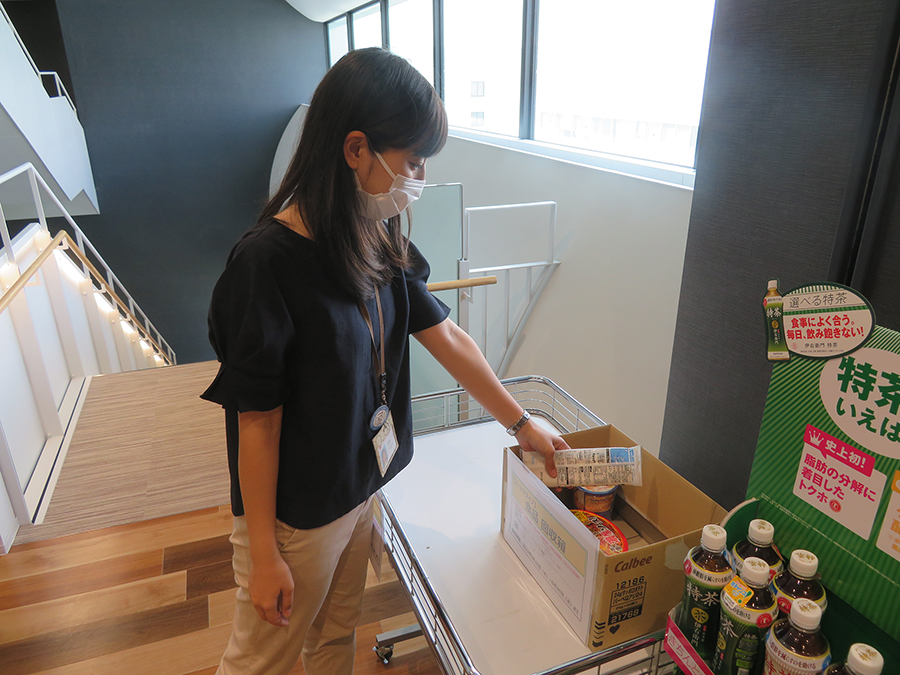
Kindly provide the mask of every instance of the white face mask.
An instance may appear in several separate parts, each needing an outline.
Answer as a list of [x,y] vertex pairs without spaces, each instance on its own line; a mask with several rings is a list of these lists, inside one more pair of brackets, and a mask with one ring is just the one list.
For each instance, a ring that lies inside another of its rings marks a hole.
[[380,153],[374,152],[375,155],[393,181],[387,193],[369,194],[361,186],[355,173],[358,189],[358,193],[362,201],[363,216],[376,220],[385,220],[400,214],[412,203],[420,197],[425,185],[425,181],[411,178],[393,173]]

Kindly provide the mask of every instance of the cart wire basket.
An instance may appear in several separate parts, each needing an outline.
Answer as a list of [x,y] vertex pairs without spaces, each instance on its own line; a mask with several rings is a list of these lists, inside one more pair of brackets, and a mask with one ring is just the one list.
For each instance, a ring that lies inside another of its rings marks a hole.
[[[384,516],[382,525],[385,548],[398,577],[408,596],[419,624],[414,626],[378,636],[375,652],[387,665],[396,641],[424,635],[444,673],[451,675],[482,675],[470,658],[453,624],[404,532],[387,496],[379,493]],[[533,674],[538,675],[571,675],[588,671],[605,675],[663,675],[674,671],[674,664],[664,651],[662,645],[665,632],[661,630],[603,651],[593,653]],[[504,387],[526,411],[549,422],[560,433],[568,433],[603,425],[603,421],[548,378],[529,376],[502,380]],[[488,422],[494,419],[460,388],[412,398],[414,435],[419,436],[457,427]]]

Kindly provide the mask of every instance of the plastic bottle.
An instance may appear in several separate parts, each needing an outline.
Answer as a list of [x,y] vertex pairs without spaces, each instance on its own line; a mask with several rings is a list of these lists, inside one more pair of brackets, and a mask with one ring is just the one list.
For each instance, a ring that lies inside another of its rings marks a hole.
[[881,675],[884,665],[884,660],[881,654],[874,648],[861,643],[856,643],[850,647],[846,663],[832,665],[825,671],[826,675]]
[[721,591],[734,575],[733,569],[725,555],[727,534],[723,527],[715,525],[705,525],[702,531],[700,545],[690,550],[684,561],[685,581],[679,625],[680,629],[702,659],[708,659],[713,656],[718,628]]
[[774,361],[786,360],[790,358],[785,335],[783,321],[783,299],[777,288],[777,280],[770,280],[768,283],[767,292],[763,300],[764,311],[766,320],[767,352],[768,359]]
[[747,675],[761,673],[764,660],[764,642],[767,631],[778,615],[778,607],[774,595],[769,587],[769,565],[761,558],[749,557],[744,560],[741,576],[733,578],[724,588],[721,595],[721,614],[715,654],[711,663],[712,672],[723,675]]
[[789,615],[791,606],[794,599],[803,597],[815,601],[824,612],[827,607],[826,591],[817,578],[818,559],[816,555],[806,550],[798,549],[792,552],[788,568],[776,576],[772,582],[772,590],[775,595],[779,609],[785,616]]
[[780,619],[772,625],[766,640],[766,654],[764,672],[782,675],[809,675],[822,672],[831,662],[830,648],[827,639],[819,630],[822,612],[818,604],[809,599],[801,598],[793,602],[789,618]]
[[770,581],[782,571],[784,566],[782,558],[773,545],[774,534],[775,530],[772,524],[762,519],[756,519],[751,521],[749,525],[747,538],[739,542],[733,547],[731,561],[736,574],[740,574],[744,559],[752,556],[763,559],[770,567]]

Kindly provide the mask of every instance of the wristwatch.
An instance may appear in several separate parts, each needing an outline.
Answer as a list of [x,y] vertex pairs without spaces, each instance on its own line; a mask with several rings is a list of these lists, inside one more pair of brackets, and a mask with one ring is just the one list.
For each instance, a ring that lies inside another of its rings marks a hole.
[[531,417],[529,413],[526,410],[523,414],[513,425],[506,429],[506,432],[511,436],[515,436],[529,420]]

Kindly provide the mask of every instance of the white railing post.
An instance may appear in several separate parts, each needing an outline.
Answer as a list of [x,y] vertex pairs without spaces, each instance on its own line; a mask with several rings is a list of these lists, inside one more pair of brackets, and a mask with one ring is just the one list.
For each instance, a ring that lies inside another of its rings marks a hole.
[[15,265],[16,263],[15,253],[12,246],[7,225],[1,203],[0,205],[0,240],[1,240],[7,263]]
[[46,216],[37,181],[37,173],[32,165],[27,172],[29,181],[31,188],[38,219],[42,230],[48,231]]
[[91,278],[89,276],[79,283],[79,291],[82,296],[94,347],[101,373],[113,373],[121,371],[117,356],[114,362],[107,343],[103,319],[97,300],[96,292]]

